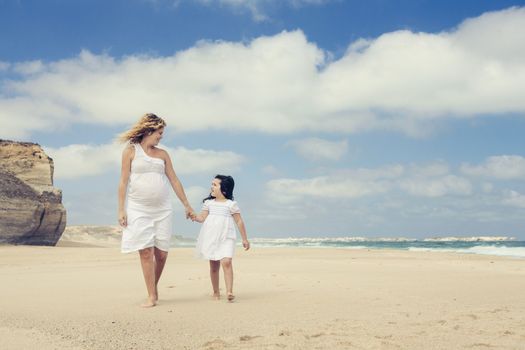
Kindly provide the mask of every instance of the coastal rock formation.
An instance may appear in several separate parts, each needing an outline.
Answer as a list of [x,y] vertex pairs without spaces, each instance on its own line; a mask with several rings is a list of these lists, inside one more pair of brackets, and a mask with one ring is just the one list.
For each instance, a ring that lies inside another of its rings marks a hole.
[[62,198],[62,191],[53,187],[53,175],[54,167],[53,160],[45,154],[42,148],[37,144],[0,140],[0,243],[39,245],[55,245],[60,238],[66,224],[66,212],[61,202]]

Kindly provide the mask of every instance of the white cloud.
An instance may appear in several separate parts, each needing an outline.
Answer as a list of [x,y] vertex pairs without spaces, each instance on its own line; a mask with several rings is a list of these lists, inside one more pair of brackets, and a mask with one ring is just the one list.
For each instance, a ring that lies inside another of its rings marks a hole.
[[385,192],[389,190],[389,183],[385,181],[370,181],[346,178],[336,178],[324,176],[307,179],[278,179],[269,181],[267,185],[271,197],[283,201],[294,201],[303,199],[307,197],[330,198],[357,198]]
[[427,122],[452,117],[473,117],[490,114],[521,113],[525,112],[525,100],[520,92],[525,91],[525,43],[521,33],[525,32],[525,8],[512,8],[466,20],[454,31],[437,33],[390,32],[371,40],[358,40],[350,45],[344,56],[330,61],[330,54],[308,40],[302,31],[285,32],[269,37],[260,37],[246,43],[224,42],[199,42],[193,47],[168,57],[130,56],[117,59],[105,54],[97,55],[83,50],[78,57],[49,62],[7,62],[18,68],[18,80],[0,80],[0,138],[22,137],[38,130],[52,130],[69,123],[86,123],[106,125],[126,125],[145,112],[152,111],[164,117],[180,132],[211,129],[250,130],[272,133],[289,133],[305,131],[348,133],[374,129],[389,129],[417,135],[429,130]]
[[525,208],[525,195],[513,190],[509,190],[511,191],[506,191],[505,196],[505,197],[502,201],[503,204],[515,207],[521,208]]
[[281,175],[281,171],[273,165],[270,164],[265,166],[261,169],[263,173],[272,176],[279,176]]
[[189,149],[182,147],[178,147],[173,149],[168,149],[168,151],[171,155],[173,164],[175,169],[178,174],[190,174],[197,173],[210,175],[210,182],[212,177],[219,173],[226,174],[230,174],[235,172],[239,169],[241,164],[245,161],[244,157],[232,151],[219,151],[199,149]]
[[364,169],[349,170],[326,176],[322,176],[306,179],[297,179],[283,178],[271,180],[267,184],[268,192],[271,198],[283,202],[293,202],[302,200],[309,197],[324,198],[358,198],[385,193],[391,190],[395,183],[393,180],[401,176],[405,169],[399,165],[395,165],[374,169]]
[[498,179],[525,179],[525,158],[517,155],[502,155],[500,156],[496,156],[488,157],[485,162],[479,165],[462,164],[461,171],[465,174],[472,176],[477,176],[490,177]]
[[9,69],[10,65],[10,64],[6,62],[0,61],[0,71],[4,71]]
[[495,63],[498,61],[502,61],[521,64],[520,62],[525,54],[525,45],[516,42],[520,35],[523,40],[523,14],[525,10],[523,7],[512,7],[505,10],[485,13],[478,17],[465,20],[460,26],[457,32],[454,36],[455,40],[454,43],[464,46],[466,50],[477,53],[482,57],[490,58]]
[[438,161],[425,165],[412,165],[407,171],[411,176],[420,177],[430,177],[443,176],[449,174],[449,165],[442,161]]
[[30,61],[16,64],[13,68],[14,72],[16,72],[20,74],[27,75],[36,74],[44,71],[45,67],[42,61],[38,60],[34,60],[36,61]]
[[334,0],[194,0],[200,3],[211,6],[217,4],[227,6],[239,12],[247,11],[251,13],[253,20],[259,22],[264,21],[269,19],[266,8],[271,5],[280,5],[287,4],[296,8],[308,5],[321,5]]
[[118,169],[121,153],[121,147],[111,144],[97,145],[72,144],[61,148],[43,147],[45,151],[54,161],[54,179],[68,179],[102,174],[110,170]]
[[[91,145],[73,144],[61,148],[43,147],[45,151],[54,161],[54,175],[55,179],[70,179],[98,175],[108,172],[120,170],[120,163],[123,146],[118,144]],[[189,149],[182,147],[173,148],[161,147],[167,150],[170,155],[175,170],[177,174],[209,174],[212,176],[219,172],[231,173],[238,169],[240,165],[244,160],[244,156],[228,151],[221,151],[197,149]]]
[[451,175],[448,164],[443,161],[437,161],[432,163],[424,165],[413,164],[407,168],[406,174],[404,178],[399,180],[398,185],[400,189],[413,196],[432,197],[441,197],[451,195],[468,195],[472,194],[472,185],[469,180],[455,175]]
[[447,175],[447,176],[436,178],[411,178],[400,181],[400,188],[404,190],[410,195],[428,197],[440,197],[448,195],[462,195],[464,196],[472,194],[472,184],[466,179],[452,175]]
[[314,160],[312,161],[323,160],[336,161],[342,158],[348,150],[348,144],[347,140],[337,141],[330,141],[318,138],[309,138],[290,141],[287,145],[291,146],[299,155],[308,160]]
[[485,193],[491,193],[494,189],[494,185],[492,183],[484,182],[482,185],[482,191]]
[[440,161],[429,165],[418,166],[414,164],[408,167],[400,165],[394,165],[373,169],[360,169],[341,171],[330,175],[304,179],[294,179],[286,178],[276,179],[268,182],[267,186],[272,198],[277,198],[283,202],[294,202],[303,200],[309,197],[326,198],[338,198],[343,199],[392,194],[403,197],[405,193],[412,196],[433,198],[449,196],[470,196],[473,192],[472,184],[468,179],[454,175],[448,174],[448,165]]
[[391,165],[385,166],[378,168],[367,168],[349,169],[341,171],[336,172],[335,177],[345,177],[349,178],[366,180],[389,179],[395,179],[400,177],[406,174],[406,168],[402,165],[396,164],[398,165]]

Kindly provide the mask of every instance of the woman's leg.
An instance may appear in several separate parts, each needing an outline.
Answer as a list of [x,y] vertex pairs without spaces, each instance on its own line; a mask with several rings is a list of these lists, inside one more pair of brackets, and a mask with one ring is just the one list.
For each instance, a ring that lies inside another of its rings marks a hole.
[[232,258],[224,258],[221,260],[221,264],[223,268],[226,287],[228,296],[228,300],[231,301],[233,300],[233,275]]
[[161,250],[156,247],[154,248],[155,264],[155,292],[154,297],[155,295],[155,301],[158,301],[158,283],[165,265],[167,259],[168,253],[169,252]]
[[142,269],[147,289],[148,295],[148,300],[141,306],[146,307],[151,307],[156,305],[155,294],[155,271],[154,250],[153,246],[150,248],[146,248],[139,251]]
[[219,284],[220,263],[220,261],[209,260],[210,266],[210,277],[213,289],[213,292],[214,298],[218,299],[220,297]]

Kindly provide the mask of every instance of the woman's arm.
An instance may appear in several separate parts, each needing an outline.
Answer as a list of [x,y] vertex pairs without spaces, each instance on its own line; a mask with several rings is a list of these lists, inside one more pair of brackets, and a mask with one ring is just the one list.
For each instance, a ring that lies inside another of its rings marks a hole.
[[169,155],[166,151],[162,150],[163,158],[165,162],[165,172],[176,195],[185,208],[186,218],[190,218],[193,214],[193,210],[188,201],[182,185],[175,172]]
[[244,223],[240,213],[236,213],[232,214],[234,220],[238,228],[242,238],[242,242],[243,246],[246,250],[250,249],[250,244],[248,240],[246,231]]
[[125,202],[126,192],[130,175],[131,169],[131,162],[134,156],[134,148],[130,145],[124,149],[122,155],[121,170],[121,174],[118,189],[118,218],[119,224],[123,227],[127,227],[127,216],[125,210]]

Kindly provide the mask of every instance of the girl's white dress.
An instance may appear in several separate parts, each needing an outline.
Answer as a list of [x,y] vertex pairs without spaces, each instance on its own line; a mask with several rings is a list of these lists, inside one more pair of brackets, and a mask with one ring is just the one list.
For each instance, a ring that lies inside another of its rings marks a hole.
[[131,164],[131,172],[128,187],[126,213],[127,211],[127,226],[123,231],[121,251],[127,253],[150,247],[156,247],[164,251],[169,251],[172,232],[172,207],[170,193],[169,181],[165,173],[165,165],[162,159],[148,156],[139,144],[134,144],[135,154]]
[[225,257],[232,258],[234,254],[236,235],[235,223],[231,214],[241,213],[236,201],[228,200],[222,202],[212,199],[204,201],[202,211],[208,211],[208,215],[205,220],[202,226],[197,240],[196,249],[196,257],[208,260],[220,260]]

